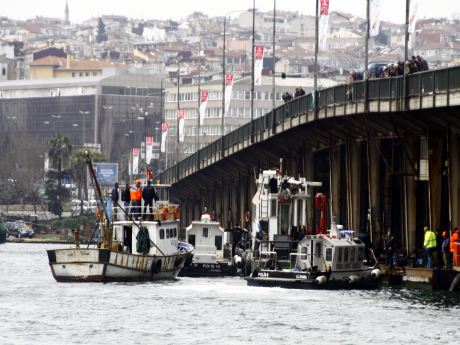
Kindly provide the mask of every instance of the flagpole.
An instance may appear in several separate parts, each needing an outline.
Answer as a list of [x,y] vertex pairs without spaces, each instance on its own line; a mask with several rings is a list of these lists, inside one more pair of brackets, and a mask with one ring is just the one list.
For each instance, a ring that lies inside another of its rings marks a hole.
[[321,0],[316,0],[316,6],[315,27],[315,45],[314,66],[314,93],[316,94],[317,87],[317,83],[318,63],[318,55],[319,35],[319,31],[318,33],[319,27],[319,1]]
[[275,66],[275,46],[276,40],[275,42],[276,32],[276,0],[273,0],[273,6],[274,4],[273,11],[273,33],[272,54],[272,95],[273,93],[272,99],[273,117],[274,115],[274,110],[276,107],[276,101],[275,97],[276,93]]
[[197,129],[195,133],[196,137],[195,138],[195,143],[196,147],[195,151],[199,150],[200,139],[199,141],[200,128],[201,124],[200,125],[201,119],[200,109],[201,103],[201,40],[200,42],[199,60],[198,73],[198,79],[199,77],[198,84],[198,108],[197,125]]
[[177,108],[176,135],[176,166],[179,162],[179,147],[180,143],[179,132],[179,120],[180,100],[180,60],[178,60],[177,79]]
[[365,67],[365,71],[364,78],[366,81],[369,77],[369,71],[368,67],[369,61],[369,48],[370,28],[370,0],[366,0],[366,24],[365,45],[365,63],[364,61]]
[[403,100],[404,110],[407,110],[408,103],[407,100],[407,86],[408,88],[407,81],[407,72],[406,63],[408,60],[408,52],[409,32],[409,28],[410,6],[410,0],[406,0],[406,8],[405,29],[405,40],[404,61],[404,67],[403,88]]
[[251,139],[251,143],[255,142],[254,141],[254,127],[253,123],[254,117],[254,102],[255,80],[255,74],[254,76],[255,70],[255,0],[253,0],[253,13],[252,30],[252,70],[251,91],[251,122],[250,127]]
[[[223,43],[223,51],[222,70],[223,68],[222,77],[222,108],[221,129],[221,136],[223,139],[224,133],[224,127],[225,107],[225,103],[226,99],[225,99],[226,77],[226,22],[227,14],[225,14],[224,19]],[[222,148],[223,150],[223,145]]]

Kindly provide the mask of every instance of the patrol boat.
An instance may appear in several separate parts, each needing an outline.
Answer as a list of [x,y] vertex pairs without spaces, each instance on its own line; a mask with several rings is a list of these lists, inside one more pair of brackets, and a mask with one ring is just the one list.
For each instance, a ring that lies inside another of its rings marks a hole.
[[237,272],[236,262],[240,261],[237,255],[236,260],[232,254],[232,248],[231,239],[232,235],[231,231],[226,231],[221,227],[219,222],[211,220],[211,216],[205,210],[200,220],[194,221],[186,228],[186,234],[187,242],[194,247],[192,260],[190,264],[185,266],[180,272],[179,276],[200,277],[234,276]]
[[252,201],[254,213],[252,228],[253,241],[251,250],[245,253],[245,272],[248,285],[267,286],[275,286],[293,288],[357,288],[362,289],[379,287],[383,276],[376,265],[369,266],[365,260],[365,244],[353,235],[353,231],[345,230],[339,225],[332,224],[331,229],[327,233],[315,235],[307,235],[299,231],[299,223],[305,221],[306,200],[309,196],[308,188],[322,185],[316,182],[309,182],[302,178],[297,179],[288,176],[284,176],[277,170],[267,170],[262,172],[256,182],[257,191]]
[[[169,279],[175,279],[191,251],[178,244],[178,234],[177,205],[170,204],[168,200],[169,185],[156,185],[160,201],[156,202],[152,220],[145,221],[141,220],[137,221],[129,219],[112,221],[112,206],[110,198],[103,198],[89,155],[86,159],[89,170],[98,198],[98,216],[101,239],[97,246],[93,248],[81,248],[78,231],[76,231],[76,244],[74,248],[48,250],[49,264],[54,278],[59,282],[77,282],[150,281]],[[118,209],[123,212],[123,207]]]

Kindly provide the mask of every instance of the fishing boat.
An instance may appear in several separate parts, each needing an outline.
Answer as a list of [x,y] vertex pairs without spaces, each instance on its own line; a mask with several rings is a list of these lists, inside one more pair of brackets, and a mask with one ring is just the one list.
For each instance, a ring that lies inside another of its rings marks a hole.
[[238,255],[232,255],[233,251],[232,244],[232,231],[226,231],[221,227],[219,222],[213,221],[205,209],[204,213],[201,216],[200,220],[193,221],[186,229],[187,242],[194,247],[192,260],[190,264],[185,266],[180,272],[179,276],[198,277],[234,276],[237,272],[237,264],[240,260]]
[[382,274],[375,264],[369,265],[366,260],[366,246],[362,241],[355,237],[353,231],[345,230],[339,225],[333,223],[330,230],[323,233],[312,235],[307,234],[299,224],[305,224],[306,214],[306,203],[310,195],[308,190],[312,187],[319,187],[322,183],[314,182],[309,182],[304,178],[296,179],[282,174],[280,170],[267,170],[262,172],[256,181],[257,189],[252,201],[254,213],[254,218],[252,224],[252,246],[245,256],[245,278],[248,285],[265,286],[275,286],[291,288],[322,288],[326,289],[341,288],[354,288],[358,289],[376,288],[381,284]]
[[[126,215],[125,220],[112,220],[112,203],[110,197],[104,198],[95,174],[89,155],[87,155],[86,162],[96,192],[98,204],[97,216],[100,239],[96,247],[81,248],[78,231],[74,231],[76,235],[75,247],[71,248],[47,250],[49,263],[54,278],[59,282],[73,282],[152,281],[170,279],[175,279],[190,253],[187,247],[182,247],[178,241],[178,234],[177,205],[169,203],[169,185],[154,185],[159,199],[154,205],[152,220],[137,220]],[[124,209],[117,204],[118,211],[124,212]]]

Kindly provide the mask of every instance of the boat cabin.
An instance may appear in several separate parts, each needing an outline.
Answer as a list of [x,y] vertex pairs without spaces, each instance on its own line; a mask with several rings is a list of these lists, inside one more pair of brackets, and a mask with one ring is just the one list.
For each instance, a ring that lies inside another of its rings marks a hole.
[[186,229],[186,234],[187,242],[194,246],[194,254],[193,261],[197,263],[213,263],[227,259],[231,259],[231,247],[229,244],[229,233],[225,232],[224,230],[217,221],[212,221],[209,214],[204,213],[199,221],[193,221]]
[[338,231],[337,237],[331,234],[327,235],[321,235],[317,236],[313,235],[305,236],[299,243],[296,254],[296,266],[302,270],[306,270],[317,269],[321,271],[333,270],[334,271],[358,269],[362,268],[365,254],[365,245],[361,240],[354,238],[346,231]]
[[[113,242],[118,244],[121,248],[123,252],[135,254],[154,255],[172,255],[177,253],[178,237],[179,228],[177,221],[172,221],[160,222],[152,221],[136,222],[136,224],[130,221],[115,221],[113,224]],[[138,243],[140,227],[146,228],[150,239],[150,248],[148,253],[142,253],[137,251]]]

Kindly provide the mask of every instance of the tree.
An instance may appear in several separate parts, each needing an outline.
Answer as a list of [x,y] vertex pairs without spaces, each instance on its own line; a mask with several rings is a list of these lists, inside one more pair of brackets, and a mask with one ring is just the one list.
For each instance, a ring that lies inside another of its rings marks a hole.
[[62,181],[65,176],[69,175],[69,172],[64,169],[65,164],[68,160],[72,150],[72,147],[67,137],[60,133],[56,133],[49,141],[49,157],[55,169],[48,172],[48,179],[46,183],[46,192],[49,202],[49,210],[55,214],[59,215],[59,219],[61,219],[62,213],[62,202],[70,196],[70,191],[62,186]]
[[96,42],[99,43],[103,42],[108,40],[107,34],[105,29],[105,25],[101,17],[99,17],[98,24],[96,39]]
[[[86,155],[87,149],[80,148],[72,152],[70,159],[70,171],[73,178],[77,186],[78,199],[83,199],[83,189],[85,192],[84,199],[88,199],[86,184],[87,173],[88,169],[86,163]],[[96,151],[94,151],[89,153],[93,162],[105,162],[108,160],[103,153]]]

